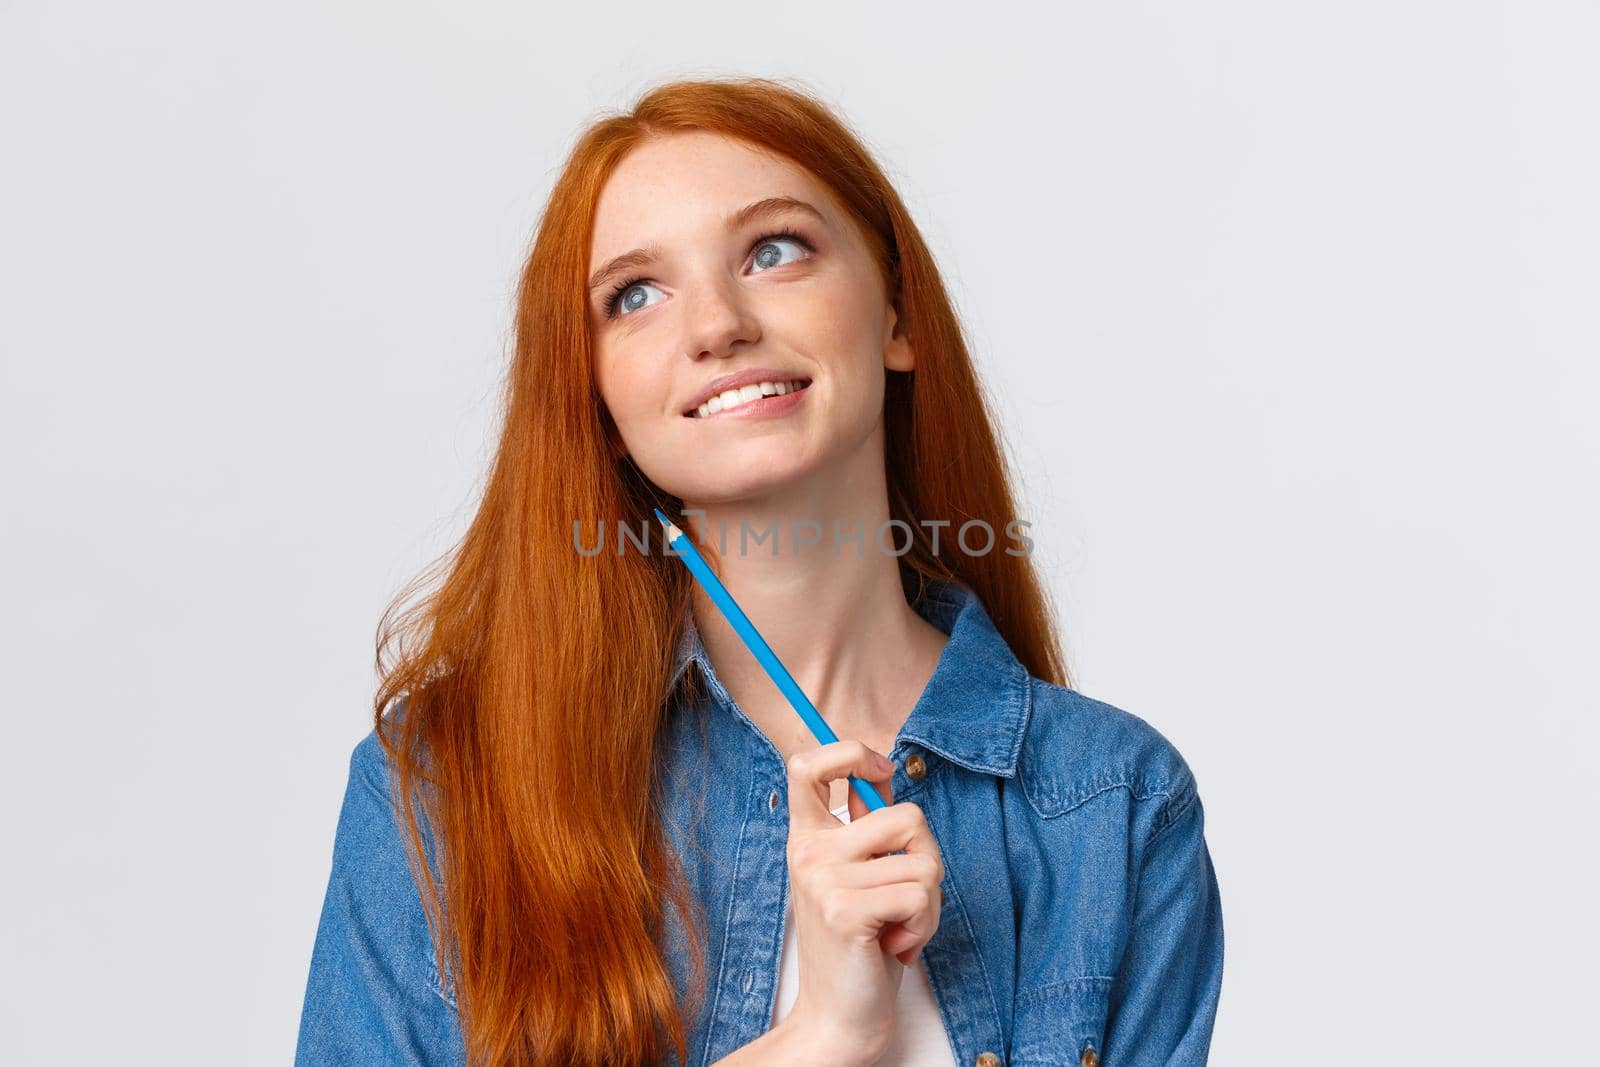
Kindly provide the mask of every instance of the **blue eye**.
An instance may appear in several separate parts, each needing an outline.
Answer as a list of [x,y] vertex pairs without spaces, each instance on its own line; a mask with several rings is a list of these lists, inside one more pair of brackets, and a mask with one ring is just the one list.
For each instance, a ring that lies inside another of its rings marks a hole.
[[786,243],[799,246],[803,250],[809,250],[807,243],[796,235],[786,234],[775,234],[766,238],[757,246],[754,262],[763,269],[783,265],[794,260],[785,260],[781,258],[781,245]]
[[[802,256],[786,259],[782,258],[781,245],[787,243],[795,245],[808,254],[814,251],[812,243],[797,233],[784,230],[763,235],[753,247],[753,262],[762,270],[789,264]],[[655,287],[646,279],[636,276],[622,281],[612,287],[602,303],[607,319],[634,312],[652,302],[642,295],[642,289]]]
[[655,288],[649,282],[639,279],[628,279],[612,289],[605,302],[606,313],[608,317],[618,314],[625,314],[647,305],[648,301],[642,297],[644,288]]

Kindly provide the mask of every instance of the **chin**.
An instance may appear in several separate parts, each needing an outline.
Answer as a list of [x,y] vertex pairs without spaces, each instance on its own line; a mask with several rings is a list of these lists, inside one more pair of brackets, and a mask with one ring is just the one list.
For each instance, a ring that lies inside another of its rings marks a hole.
[[770,463],[758,455],[750,457],[749,462],[723,472],[700,472],[700,477],[684,484],[684,490],[673,494],[693,505],[717,506],[758,499],[791,486],[804,479],[809,470],[807,466],[792,462]]

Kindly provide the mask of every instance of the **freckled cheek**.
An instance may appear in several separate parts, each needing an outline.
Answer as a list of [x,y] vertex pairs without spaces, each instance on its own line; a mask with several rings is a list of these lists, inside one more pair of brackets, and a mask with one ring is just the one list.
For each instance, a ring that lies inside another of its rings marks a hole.
[[[664,395],[639,391],[629,392],[625,390],[619,403],[620,411],[619,428],[642,439],[663,431],[663,419],[667,412],[667,401]],[[615,413],[619,408],[612,408]]]
[[825,312],[820,315],[817,326],[815,355],[849,393],[867,402],[872,383],[882,375],[882,313],[873,301],[876,295],[872,285],[860,284],[835,288]]
[[873,337],[869,324],[874,321],[873,307],[863,297],[860,286],[841,284],[820,287],[808,294],[811,298],[790,317],[789,324],[810,355],[825,367],[835,366],[839,361],[857,357],[864,347],[870,347]]
[[[597,389],[618,428],[624,432],[647,425],[650,420],[658,418],[669,405],[670,393],[668,383],[625,371],[622,359],[612,359],[598,366],[596,375]],[[646,357],[628,357],[641,359]]]

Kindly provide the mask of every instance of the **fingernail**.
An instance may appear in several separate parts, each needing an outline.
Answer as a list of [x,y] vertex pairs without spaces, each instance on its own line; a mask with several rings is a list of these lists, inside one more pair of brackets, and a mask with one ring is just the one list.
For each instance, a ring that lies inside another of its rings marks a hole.
[[879,755],[877,759],[880,769],[887,770],[892,770],[894,766],[893,762],[884,756]]

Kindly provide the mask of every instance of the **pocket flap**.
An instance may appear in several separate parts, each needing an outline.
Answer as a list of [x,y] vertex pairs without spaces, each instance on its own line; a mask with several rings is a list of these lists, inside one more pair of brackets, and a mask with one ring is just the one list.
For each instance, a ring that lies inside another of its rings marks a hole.
[[1102,1048],[1112,978],[1096,976],[1061,981],[1018,992],[1013,1021],[1011,1067],[1079,1067],[1082,1052],[1087,1047],[1099,1052]]

